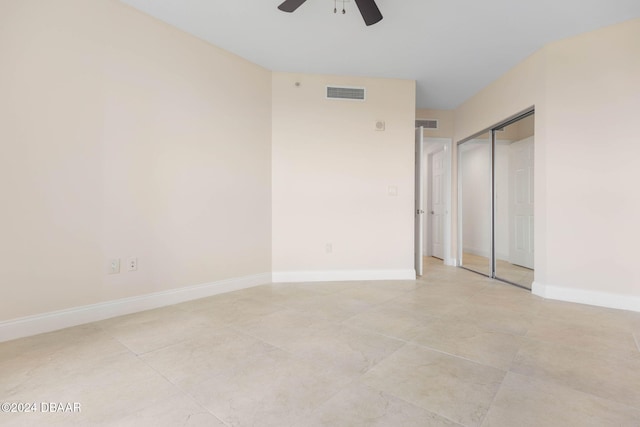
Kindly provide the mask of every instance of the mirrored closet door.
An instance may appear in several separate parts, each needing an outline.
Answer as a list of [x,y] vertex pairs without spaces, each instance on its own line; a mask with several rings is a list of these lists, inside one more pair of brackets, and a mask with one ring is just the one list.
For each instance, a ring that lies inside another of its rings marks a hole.
[[460,183],[461,195],[460,200],[462,248],[461,259],[462,266],[468,269],[488,276],[492,274],[491,261],[491,182],[492,163],[491,158],[491,133],[487,132],[465,142],[458,147],[459,153]]
[[531,111],[497,125],[489,131],[463,141],[458,145],[459,165],[460,258],[462,267],[531,290],[534,274],[534,191],[534,115]]

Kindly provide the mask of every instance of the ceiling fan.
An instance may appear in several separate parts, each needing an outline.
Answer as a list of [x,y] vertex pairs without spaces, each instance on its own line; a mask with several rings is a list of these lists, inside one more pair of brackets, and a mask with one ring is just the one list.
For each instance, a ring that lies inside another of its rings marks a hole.
[[[373,25],[383,19],[382,15],[374,0],[354,0],[367,26]],[[307,0],[286,0],[278,6],[278,9],[289,13],[293,12]]]

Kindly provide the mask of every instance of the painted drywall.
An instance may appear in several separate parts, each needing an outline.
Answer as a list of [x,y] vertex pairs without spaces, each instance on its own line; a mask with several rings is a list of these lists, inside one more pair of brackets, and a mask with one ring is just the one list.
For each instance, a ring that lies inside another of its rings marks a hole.
[[640,271],[637,266],[640,207],[638,192],[640,172],[636,162],[640,157],[639,133],[637,123],[640,104],[640,18],[625,23],[549,45],[546,51],[548,72],[546,80],[545,125],[547,137],[546,151],[547,253],[547,281],[549,285],[640,297]]
[[438,120],[438,129],[424,129],[424,138],[452,138],[454,129],[454,110],[422,109],[416,109],[416,120],[425,119],[434,120]]
[[[60,0],[53,2],[30,0],[0,1],[0,143],[0,192],[4,201],[0,216],[0,277],[3,295],[0,299],[0,321],[227,279],[271,272],[271,72],[168,26],[114,0]],[[106,275],[108,258],[121,258],[121,274]],[[126,272],[126,257],[137,257],[138,271]]]
[[462,188],[461,205],[463,248],[462,252],[485,257],[489,257],[491,249],[491,156],[490,142],[486,134],[480,138],[469,141],[460,147],[461,155],[460,167],[462,171],[460,175]]
[[[607,295],[613,297],[601,298],[602,304],[640,310],[640,273],[635,267],[637,240],[637,219],[640,215],[640,200],[636,195],[640,173],[633,163],[640,155],[635,118],[640,108],[640,23],[637,19],[550,44],[521,63],[455,110],[455,140],[461,140],[533,105],[536,109],[535,128],[535,280],[540,286],[564,290],[554,294],[559,297],[599,303],[593,295]],[[625,300],[636,302],[626,305]]]
[[[273,78],[273,264],[274,277],[283,277],[282,272],[345,271],[373,272],[380,271],[413,271],[414,144],[415,86],[413,81],[402,80],[295,74],[275,72]],[[326,85],[365,87],[366,101],[326,99]],[[385,121],[385,131],[376,131],[377,120]]]

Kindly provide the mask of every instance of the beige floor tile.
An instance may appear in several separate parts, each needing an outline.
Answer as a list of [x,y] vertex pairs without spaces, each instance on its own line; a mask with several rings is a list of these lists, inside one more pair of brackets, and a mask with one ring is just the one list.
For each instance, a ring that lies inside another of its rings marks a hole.
[[636,344],[632,333],[623,329],[602,327],[597,324],[588,325],[537,317],[533,322],[527,334],[528,338],[577,348],[577,349],[607,356],[615,355],[620,357],[635,358],[640,360],[640,354],[637,350]]
[[55,366],[47,372],[46,378],[40,375],[31,378],[6,400],[12,401],[57,402],[77,402],[81,404],[81,413],[68,417],[68,421],[82,425],[90,425],[102,422],[108,422],[156,403],[179,392],[177,388],[131,353],[105,356],[101,359],[94,359],[83,363],[79,362],[72,365]]
[[431,295],[423,293],[416,294],[414,293],[408,293],[383,304],[381,306],[394,308],[416,313],[422,313],[436,317],[442,316],[454,310],[463,307],[469,303],[466,299],[455,296]]
[[204,316],[197,313],[186,312],[173,307],[166,307],[106,320],[98,323],[105,332],[119,341],[136,354],[141,354],[161,348],[183,340],[199,336],[214,328],[225,326],[213,324]]
[[218,375],[226,370],[232,369],[239,361],[258,359],[269,352],[274,351],[275,347],[257,339],[230,329],[215,330],[199,339],[188,340],[142,355],[142,360],[172,382],[181,386],[187,386],[201,381],[206,378]]
[[523,289],[495,280],[491,280],[491,282],[480,292],[474,295],[473,300],[475,305],[482,307],[509,310],[533,315],[538,313],[540,309],[547,301],[539,297],[532,295],[530,291]]
[[640,312],[626,312],[629,320],[630,327],[635,339],[637,349],[640,353]]
[[236,297],[231,299],[219,298],[213,300],[209,300],[206,304],[200,304],[193,306],[179,305],[181,309],[192,310],[191,313],[198,316],[201,320],[211,327],[217,327],[230,325],[238,322],[242,322],[253,319],[282,310],[284,306],[261,301],[257,298],[243,297]]
[[522,338],[516,335],[499,332],[481,328],[474,323],[448,318],[414,328],[415,334],[411,341],[426,347],[504,370],[508,370],[522,342]]
[[210,377],[203,381],[186,387],[186,391],[218,418],[229,425],[236,426],[273,426],[298,425],[297,420],[310,414],[314,409],[327,400],[340,389],[348,384],[348,380],[329,369],[296,358],[281,350],[275,350],[264,354],[260,357],[239,359],[235,365]]
[[242,295],[250,298],[282,306],[289,302],[325,294],[315,289],[312,284],[305,284],[286,283],[282,284],[270,284],[246,289],[242,291]]
[[526,340],[523,344],[511,367],[513,372],[538,378],[592,394],[610,400],[640,408],[640,360],[601,355],[555,344],[540,341]]
[[478,426],[484,418],[505,374],[504,371],[420,347],[416,345],[408,344],[387,358],[364,375],[362,381],[369,386],[400,398],[406,401],[466,426]]
[[300,424],[309,427],[321,426],[334,427],[384,427],[388,426],[421,427],[454,427],[460,425],[438,415],[404,401],[400,399],[362,384],[356,383],[345,389],[317,408],[313,412],[308,418],[301,420]]
[[[129,354],[128,349],[94,325],[86,325],[0,344],[2,355],[0,359],[0,399],[5,399],[17,395],[23,395],[31,390],[57,386],[60,381],[61,376],[71,375],[77,370],[81,370],[87,367],[100,366],[101,361],[106,357]],[[41,347],[36,344],[42,342]]]
[[24,427],[55,426],[53,427],[84,426],[89,425],[88,418],[81,413],[61,413],[41,412],[40,407],[40,403],[36,403],[36,407],[39,408],[37,412],[29,413],[0,413],[0,424],[4,427]]
[[243,320],[249,318],[271,313],[283,308],[283,298],[279,295],[271,290],[271,285],[262,285],[200,299],[187,302],[171,306],[183,311],[205,313],[219,313],[218,317],[211,316],[210,320],[221,323],[226,324],[232,323],[239,319]]
[[581,304],[576,304],[567,302],[551,300],[543,300],[544,304],[540,304],[540,309],[537,314],[543,318],[579,325],[591,326],[596,325],[601,328],[614,328],[624,331],[628,331],[632,329],[632,322],[628,312],[621,310],[617,310]]
[[415,291],[415,282],[411,281],[407,282],[413,286],[409,289],[408,289],[399,282],[396,283],[390,282],[381,283],[371,282],[363,284],[358,284],[337,293],[335,296],[359,300],[371,305],[376,305],[393,299],[410,291]]
[[414,329],[416,326],[434,322],[439,318],[415,311],[411,312],[394,306],[382,305],[356,315],[344,321],[345,325],[364,329],[387,336],[406,340],[410,340],[416,333]]
[[403,345],[403,341],[359,329],[352,328],[342,325],[336,325],[306,335],[281,347],[289,352],[307,360],[324,365],[332,366],[347,377],[356,377],[367,371]]
[[441,318],[454,321],[462,321],[473,322],[478,326],[483,328],[500,332],[518,335],[525,335],[533,322],[534,316],[525,310],[516,310],[505,308],[498,306],[488,306],[472,304],[468,304],[459,308],[452,310]]
[[389,290],[400,291],[404,292],[418,289],[424,286],[424,283],[417,280],[377,280],[375,281],[370,281],[362,282],[363,286],[367,288],[377,288]]
[[455,278],[448,278],[436,278],[428,281],[421,287],[414,290],[413,295],[420,296],[420,295],[431,296],[449,296],[461,298],[472,298],[472,297],[485,289],[487,285],[485,281],[476,278],[462,282]]
[[301,311],[286,308],[277,312],[243,322],[238,322],[232,326],[233,328],[277,347],[284,347],[293,341],[335,325],[337,325],[322,317],[309,315]]
[[511,426],[534,427],[543,426],[548,427],[585,426],[619,426],[634,427],[640,425],[640,410],[535,378],[510,373],[506,376],[482,427],[494,427]]
[[179,394],[160,401],[150,406],[113,421],[107,425],[117,427],[142,427],[146,426],[161,427],[222,427],[226,425],[214,416],[208,411],[197,403],[190,397],[185,394]]
[[96,336],[103,336],[101,329],[94,323],[64,329],[0,343],[0,362],[5,362],[12,359],[21,358],[26,354],[33,358],[41,356],[46,357],[50,355],[66,349],[72,344],[78,344],[83,343],[89,340],[93,341]]
[[279,426],[348,425],[480,425],[518,426],[535,425],[637,425],[640,395],[640,314],[536,298],[530,292],[425,258],[425,275],[414,281],[377,281],[270,284],[0,344],[0,401],[80,402],[81,414],[0,414],[0,425],[38,426],[135,425],[275,425]]
[[358,281],[336,281],[334,282],[311,282],[289,283],[275,283],[270,285],[266,285],[278,289],[286,288],[290,289],[304,289],[312,292],[316,294],[323,294],[325,295],[339,292],[362,282]]
[[284,302],[288,307],[305,312],[310,315],[319,316],[331,321],[339,322],[371,308],[375,305],[358,298],[348,297],[337,292],[329,294],[316,296],[298,300]]

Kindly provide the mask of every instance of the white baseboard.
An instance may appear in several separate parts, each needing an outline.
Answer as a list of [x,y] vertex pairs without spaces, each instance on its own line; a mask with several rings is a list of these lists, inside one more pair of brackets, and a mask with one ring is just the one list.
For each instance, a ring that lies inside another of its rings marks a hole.
[[467,247],[463,247],[463,253],[467,253],[467,254],[479,256],[487,258],[491,255],[491,254],[484,249],[479,249]]
[[603,292],[546,285],[535,281],[532,285],[532,294],[545,298],[590,305],[618,309],[640,312],[640,297]]
[[274,283],[306,282],[331,281],[349,281],[372,280],[416,280],[416,271],[412,269],[410,270],[345,270],[323,271],[303,271],[275,272],[272,274]]
[[235,278],[143,295],[57,311],[0,322],[0,342],[52,331],[119,316],[161,307],[260,285],[271,283],[272,277],[270,273]]

